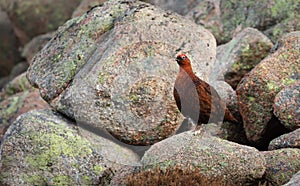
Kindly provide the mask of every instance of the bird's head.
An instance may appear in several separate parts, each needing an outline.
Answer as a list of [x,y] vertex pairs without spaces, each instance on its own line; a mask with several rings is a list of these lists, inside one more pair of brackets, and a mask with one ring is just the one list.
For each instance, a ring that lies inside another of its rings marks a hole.
[[180,67],[181,66],[190,66],[191,65],[190,62],[189,58],[185,55],[187,54],[182,53],[184,54],[181,54],[177,55],[176,60]]

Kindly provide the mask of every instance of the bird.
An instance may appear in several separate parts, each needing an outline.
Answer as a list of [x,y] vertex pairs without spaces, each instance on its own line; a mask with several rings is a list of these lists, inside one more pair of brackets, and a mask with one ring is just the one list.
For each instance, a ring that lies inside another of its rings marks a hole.
[[222,100],[215,89],[207,83],[196,76],[192,68],[190,59],[188,58],[186,54],[183,53],[176,56],[176,61],[179,66],[179,72],[176,78],[173,91],[173,95],[175,99],[176,104],[179,110],[186,118],[190,118],[199,125],[203,124],[212,123],[216,123],[224,121],[230,121],[228,122],[238,123],[237,119],[233,116],[226,106],[225,102]]

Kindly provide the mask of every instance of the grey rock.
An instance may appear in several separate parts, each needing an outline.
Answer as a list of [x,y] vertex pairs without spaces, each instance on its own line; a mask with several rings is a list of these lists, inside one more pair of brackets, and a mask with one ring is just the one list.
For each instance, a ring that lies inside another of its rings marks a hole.
[[151,170],[158,168],[160,170],[167,169],[171,171],[175,170],[175,167],[179,167],[183,173],[189,169],[193,170],[198,169],[200,171],[196,174],[205,175],[207,180],[223,180],[224,183],[246,184],[262,177],[265,170],[265,160],[255,148],[241,145],[214,137],[210,135],[204,130],[200,129],[200,130],[185,132],[171,137],[155,144],[147,151],[141,161],[148,171],[149,167]]
[[240,81],[244,75],[254,68],[260,61],[268,55],[270,51],[273,46],[272,42],[266,36],[256,29],[252,28],[246,28],[235,36],[233,38],[230,42],[224,44],[217,47],[217,61],[215,66],[212,71],[216,76],[215,78],[223,80],[224,79],[235,89]]
[[[284,126],[292,130],[294,130],[300,127],[300,80],[299,80],[281,90],[276,96],[274,100],[274,106],[273,104],[274,109],[274,113],[279,119]],[[300,45],[300,41],[298,44]],[[288,78],[287,81],[289,81]]]
[[298,129],[291,132],[280,136],[272,140],[269,145],[268,149],[270,150],[274,150],[284,148],[299,148],[300,150],[300,129]]
[[300,169],[300,149],[291,148],[288,148],[284,149],[280,149],[278,150],[261,152],[264,156],[266,160],[266,170],[264,178],[274,185],[282,185],[289,181],[295,173],[296,174]]
[[30,82],[40,89],[42,97],[50,103],[54,108],[72,118],[79,123],[83,122],[97,129],[105,129],[123,142],[139,145],[147,145],[161,140],[173,134],[183,118],[178,111],[172,94],[175,79],[179,69],[175,59],[176,52],[186,52],[193,61],[193,67],[198,76],[205,80],[209,79],[211,65],[215,62],[216,44],[212,34],[200,26],[176,14],[164,12],[150,5],[137,1],[108,1],[101,6],[94,8],[84,15],[73,19],[62,26],[51,40],[35,57],[32,64],[27,73]]
[[72,185],[107,185],[113,176],[116,170],[129,163],[138,165],[138,157],[131,151],[115,144],[104,138],[89,133],[89,140],[83,136],[87,134],[71,122],[67,120],[60,115],[50,110],[43,111],[32,111],[20,116],[8,130],[4,137],[4,140],[0,147],[1,153],[1,162],[0,166],[1,172],[1,185]]
[[288,183],[287,183],[282,186],[298,186],[300,183],[300,171],[299,171],[294,175],[293,176]]
[[[255,68],[251,70],[247,76],[243,78],[237,88],[237,92],[239,103],[240,112],[243,118],[243,122],[246,133],[248,139],[255,144],[259,143],[265,139],[269,139],[265,132],[273,125],[275,127],[276,123],[273,119],[273,105],[275,97],[283,88],[299,79],[299,72],[300,68],[299,61],[300,54],[299,52],[300,46],[299,44],[300,32],[292,32],[282,37],[274,48],[274,52],[259,63]],[[271,133],[275,134],[283,131],[272,129]],[[273,138],[279,136],[272,136]]]

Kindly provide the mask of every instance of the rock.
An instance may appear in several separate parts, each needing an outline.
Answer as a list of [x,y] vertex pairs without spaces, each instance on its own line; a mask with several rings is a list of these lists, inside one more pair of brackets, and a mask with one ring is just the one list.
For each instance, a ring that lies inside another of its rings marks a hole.
[[300,182],[300,171],[297,171],[299,172],[294,175],[293,176],[289,182],[283,185],[284,186],[298,186]]
[[40,35],[35,37],[29,42],[25,45],[23,50],[22,55],[26,59],[28,63],[31,63],[31,61],[35,54],[43,48],[49,40],[53,37],[54,33],[52,32],[50,33],[48,33]]
[[6,13],[0,9],[0,42],[0,78],[6,76],[8,76],[13,67],[20,59],[20,55],[18,51],[18,40],[13,31],[13,26],[8,17]]
[[26,77],[26,72],[23,73],[16,77],[7,84],[6,85],[2,90],[1,92],[3,95],[0,100],[3,100],[4,98],[4,97],[13,95],[17,93],[29,90],[32,90],[33,88]]
[[0,90],[6,86],[7,86],[7,84],[11,81],[13,81],[13,79],[25,72],[26,72],[26,71],[28,67],[29,66],[27,62],[19,62],[18,64],[14,65],[14,66],[11,71],[8,77],[7,75],[4,82],[0,83]]
[[197,182],[200,185],[243,185],[251,183],[257,179],[259,179],[263,176],[265,169],[265,160],[255,148],[244,146],[218,138],[211,136],[204,132],[198,131],[189,131],[171,137],[155,144],[147,151],[141,161],[144,166],[135,168],[135,171],[123,176],[123,184],[143,185],[169,185],[169,183],[174,183],[174,185],[196,185]]
[[30,0],[9,0],[11,1],[4,0],[0,0],[0,6],[8,15],[10,19],[14,25],[14,30],[16,34],[20,40],[22,45],[24,45],[31,39],[35,36],[55,30],[67,20],[71,17],[73,11],[77,6],[81,0],[60,1],[61,0],[38,0],[34,1]]
[[181,15],[184,15],[188,13],[193,8],[197,5],[199,4],[199,0],[144,0],[142,1],[150,3],[165,10],[170,10],[175,12]]
[[178,110],[173,97],[173,86],[179,69],[176,63],[175,58],[177,52],[187,52],[193,63],[193,67],[198,76],[206,80],[210,77],[210,66],[215,61],[216,44],[212,34],[200,26],[176,14],[167,13],[150,5],[137,1],[107,1],[103,6],[95,7],[83,16],[75,18],[63,25],[47,45],[35,57],[32,64],[27,73],[30,82],[40,89],[42,97],[57,110],[78,122],[83,121],[88,125],[95,128],[108,130],[114,136],[124,142],[137,145],[146,145],[155,143],[173,134],[183,119]]
[[[225,102],[227,107],[234,116],[238,121],[242,122],[242,118],[239,112],[237,97],[236,93],[230,85],[224,81],[220,80],[216,80],[218,81],[213,80],[211,83],[213,87],[214,87],[220,96]],[[211,70],[214,71],[214,70],[215,69]],[[214,74],[213,72],[212,74]]]
[[[274,106],[274,113],[285,127],[294,130],[300,127],[300,80],[299,80],[281,90],[276,96],[275,98],[273,108]],[[300,42],[298,42],[298,45],[300,45]]]
[[60,115],[49,110],[43,111],[32,111],[20,116],[8,130],[1,145],[1,185],[94,185],[107,185],[113,176],[115,171],[119,169],[122,165],[112,161],[114,159],[106,159],[107,152],[111,155],[114,153],[118,153],[118,162],[125,162],[129,160],[137,162],[136,156],[130,151],[122,148],[103,138],[98,137],[98,144],[91,142],[80,135],[77,126],[73,123],[65,119]]
[[[295,25],[287,24],[291,20],[295,20],[295,17],[299,19],[299,15],[298,12],[300,11],[298,1],[291,1],[287,2],[270,0],[266,1],[249,1],[245,0],[239,1],[217,0],[219,1],[204,0],[199,2],[188,14],[187,17],[194,20],[198,24],[202,25],[213,33],[216,38],[218,43],[221,44],[228,42],[236,32],[237,33],[247,27],[252,27],[262,31],[268,31],[268,36],[274,36],[272,41],[274,42],[280,38],[284,33],[299,30],[300,26],[297,20]],[[289,27],[281,27],[277,26],[279,22],[283,25],[289,25]],[[277,30],[273,27],[276,26]]]
[[[299,42],[300,36],[300,32],[293,32],[284,36],[275,47],[277,48],[274,52],[263,60],[252,70],[251,70],[247,76],[243,78],[237,88],[237,93],[239,104],[240,112],[243,118],[243,122],[246,133],[248,139],[255,144],[259,144],[266,139],[271,140],[287,131],[280,125],[279,125],[273,117],[273,103],[276,95],[286,86],[300,78],[299,74],[300,68],[299,61],[300,55],[299,51],[300,47]],[[280,129],[275,129],[276,127],[280,127]],[[268,142],[264,144],[270,143]]]
[[108,0],[82,0],[80,4],[74,11],[72,15],[72,18],[76,17],[81,16],[85,13],[92,8],[96,6],[102,5],[103,3],[107,1]]
[[299,13],[291,12],[288,13],[291,14],[288,18],[278,23],[264,31],[264,34],[273,41],[275,41],[279,39],[280,37],[286,33],[287,33],[299,30],[300,26],[300,18]]
[[2,141],[2,137],[4,134],[6,130],[13,122],[18,116],[31,110],[37,110],[47,108],[49,108],[49,106],[40,96],[38,90],[28,90],[26,91],[17,93],[13,95],[8,97],[2,101],[0,103],[0,113],[1,117],[0,124],[0,141]]
[[299,148],[300,150],[300,129],[298,129],[294,131],[280,136],[271,141],[268,148],[270,150],[274,150],[284,148]]
[[286,148],[288,149],[282,149],[278,150],[261,152],[264,156],[266,160],[266,166],[267,168],[265,174],[265,179],[266,179],[274,185],[282,185],[290,180],[294,174],[296,174],[300,169],[300,149],[290,149]]
[[264,35],[256,29],[252,28],[246,28],[238,34],[229,42],[223,45],[217,46],[217,61],[215,66],[212,70],[212,74],[216,75],[215,79],[224,79],[228,83],[235,89],[243,76],[256,66],[260,61],[268,55],[270,51],[273,46],[272,42]]

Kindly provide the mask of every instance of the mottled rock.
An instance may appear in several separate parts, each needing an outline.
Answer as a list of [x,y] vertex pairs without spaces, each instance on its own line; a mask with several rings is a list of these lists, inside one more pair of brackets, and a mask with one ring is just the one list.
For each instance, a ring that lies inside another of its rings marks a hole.
[[[187,16],[191,19],[195,20],[196,23],[202,25],[213,33],[216,38],[218,43],[225,43],[229,41],[235,33],[239,33],[243,28],[250,27],[256,28],[261,31],[268,31],[268,36],[274,36],[272,41],[274,42],[284,34],[293,31],[299,30],[299,23],[293,24],[295,25],[285,23],[296,18],[299,18],[299,1],[295,0],[287,2],[274,0],[260,1],[251,1],[245,0],[237,1],[219,0],[217,1],[205,0],[198,3],[193,10],[190,11]],[[289,27],[278,27],[278,23],[285,25],[289,25]],[[277,25],[276,29],[273,28]]]
[[299,148],[300,150],[300,129],[298,129],[294,131],[280,136],[277,138],[276,138],[270,142],[268,149],[271,150],[279,149],[284,148]]
[[37,110],[47,108],[49,108],[49,105],[40,97],[39,92],[36,88],[35,90],[28,90],[21,92],[15,94],[8,97],[2,101],[0,103],[0,113],[1,117],[0,124],[0,142],[2,139],[2,137],[6,130],[13,122],[18,116],[31,110]]
[[1,145],[1,160],[0,165],[1,185],[102,185],[107,185],[112,177],[115,171],[122,166],[111,159],[107,159],[106,155],[116,153],[119,155],[109,157],[111,158],[117,157],[116,161],[121,162],[133,161],[138,162],[137,158],[131,151],[124,149],[104,138],[102,139],[98,136],[98,143],[96,144],[81,136],[77,126],[72,123],[53,111],[46,110],[44,111],[32,111],[20,116],[8,130]]
[[[142,176],[136,172],[132,175],[137,180],[145,178],[145,181],[153,179],[154,181],[156,176],[160,177],[164,177],[164,170],[168,170],[171,175],[180,172],[184,175],[190,175],[190,176],[204,179],[209,182],[214,183],[214,180],[221,181],[230,185],[236,184],[239,185],[244,185],[262,177],[265,170],[265,160],[255,148],[241,145],[214,137],[201,130],[199,131],[190,131],[176,135],[155,144],[147,151],[141,161],[144,166],[139,169],[139,173],[144,173],[150,170],[154,177],[138,177]],[[174,177],[174,182],[183,183],[181,179],[177,177]]]
[[[300,128],[300,80],[299,80],[281,90],[276,96],[275,98],[273,108],[274,106],[274,113],[279,119],[284,126],[292,130],[296,130],[294,129]],[[300,41],[299,39],[298,45],[300,45]]]
[[217,59],[216,63],[215,68],[212,69],[212,73],[216,75],[215,79],[224,79],[228,83],[235,89],[243,76],[256,66],[262,59],[268,55],[270,51],[273,46],[272,42],[264,35],[256,29],[252,28],[246,28],[238,34],[229,42],[223,45],[217,46]]
[[23,50],[22,53],[22,57],[26,58],[27,62],[30,63],[35,54],[41,50],[52,37],[53,37],[54,33],[50,32],[52,33],[48,33],[40,35],[35,37],[25,45]]
[[10,19],[14,25],[14,30],[16,34],[19,38],[23,46],[26,43],[35,36],[55,30],[67,20],[71,17],[73,11],[77,6],[81,0],[72,0],[68,1],[54,0],[1,0],[0,5],[4,11],[6,11]]
[[32,90],[33,88],[26,77],[26,72],[23,73],[16,77],[8,83],[6,85],[2,90],[1,92],[2,96],[1,95],[0,100],[3,100],[5,97],[13,95],[17,93],[29,90]]
[[261,152],[264,156],[266,160],[266,166],[265,179],[269,181],[273,185],[281,185],[289,181],[293,175],[297,173],[300,169],[300,149],[292,149],[286,148],[288,149],[282,149],[278,150]]
[[211,63],[214,63],[216,51],[216,43],[211,33],[190,21],[176,14],[166,13],[150,5],[137,1],[107,1],[103,6],[95,7],[83,16],[72,19],[62,26],[51,40],[35,57],[32,64],[27,73],[30,82],[40,89],[42,97],[46,100],[57,110],[78,121],[83,121],[88,125],[100,129],[104,128],[121,141],[133,144],[150,144],[161,140],[174,133],[178,125],[183,119],[178,110],[173,97],[173,87],[178,71],[178,65],[174,59],[177,52],[187,52],[193,63],[193,67],[198,76],[205,80],[209,79]]
[[102,4],[108,0],[82,0],[80,4],[74,11],[72,15],[72,18],[77,17],[82,15],[92,8],[96,6],[98,6]]
[[13,31],[13,26],[8,17],[6,13],[0,9],[0,42],[0,78],[6,76],[8,76],[13,67],[20,59],[20,55],[18,51],[18,40],[16,36]]
[[188,13],[191,10],[202,1],[200,0],[142,0],[142,1],[150,3],[165,10],[170,10],[178,13],[179,14],[184,15]]
[[[270,138],[270,136],[265,136],[267,130],[275,126],[276,120],[272,119],[273,115],[273,107],[274,99],[278,92],[288,85],[299,79],[300,65],[300,60],[299,62],[300,55],[299,51],[300,47],[299,43],[300,37],[300,32],[293,32],[281,38],[276,46],[276,50],[257,65],[253,70],[249,72],[247,76],[243,78],[237,88],[237,92],[240,110],[240,112],[243,118],[243,122],[247,137],[250,141],[256,144],[259,143],[266,138]],[[275,134],[279,132],[286,132],[274,129],[271,133]],[[272,136],[273,138],[278,136]]]
[[299,171],[294,175],[293,176],[288,183],[287,183],[282,186],[298,186],[300,183],[300,171]]

